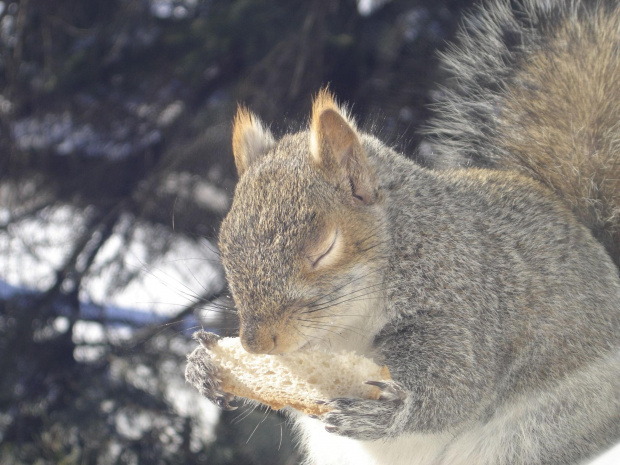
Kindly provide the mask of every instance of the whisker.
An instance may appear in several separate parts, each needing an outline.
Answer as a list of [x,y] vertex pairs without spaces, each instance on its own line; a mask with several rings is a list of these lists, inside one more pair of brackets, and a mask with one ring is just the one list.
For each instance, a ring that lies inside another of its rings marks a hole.
[[339,324],[320,322],[316,322],[309,320],[297,320],[299,321],[303,321],[305,327],[326,328],[324,327],[339,329],[354,331],[355,330],[360,330],[356,326],[344,324]]
[[205,307],[200,307],[200,309],[208,312],[209,311],[219,312],[224,313],[229,313],[236,314],[237,312],[236,308],[224,306],[224,305],[211,304],[205,303]]
[[[303,312],[306,313],[312,313],[320,311],[351,301],[352,299],[366,296],[383,291],[389,289],[385,287],[380,287],[384,285],[384,283],[377,283],[372,285],[364,287],[343,295],[324,303],[322,306],[311,308]],[[368,290],[377,287],[379,288],[369,292],[368,292],[366,294],[354,295],[360,292],[368,291]]]
[[303,325],[305,328],[312,329],[316,331],[322,331],[326,332],[331,333],[340,337],[345,340],[347,340],[347,332],[362,337],[363,333],[356,331],[354,328],[343,326],[336,327],[342,329],[342,331],[333,330],[328,328],[324,326],[318,326],[314,327],[313,325]]
[[193,271],[186,265],[186,268],[188,272],[189,272],[193,279],[204,292],[209,292],[209,291],[205,285],[200,281],[198,279]]
[[351,330],[356,329],[354,326],[350,325],[343,325],[331,323],[320,322],[316,322],[309,320],[303,319],[299,319],[297,320],[306,323],[305,327],[314,327],[319,328],[326,327],[335,328],[339,328],[347,330]]
[[[229,312],[236,313],[236,308],[223,305],[215,304],[206,300],[208,299],[201,298],[194,303],[194,305],[198,304],[203,300],[207,306],[216,308],[215,312]],[[153,302],[145,301],[141,301],[140,304],[150,305],[163,304],[172,307],[177,307],[186,308],[189,306],[184,303],[178,303],[158,301],[151,301]],[[211,310],[208,308],[203,308],[206,310]]]
[[231,424],[236,424],[244,420],[255,411],[259,404],[253,404],[252,407],[241,413],[231,421]]
[[[328,332],[338,336],[346,340],[346,337],[342,334],[338,332],[333,330],[329,330],[324,328],[321,328],[322,331]],[[303,327],[308,328],[312,328],[311,326],[307,325],[300,325]]]
[[318,315],[310,314],[306,317],[308,318],[315,319],[324,318],[345,317],[362,317],[366,315],[356,314],[347,314],[339,313],[335,315]]
[[[321,299],[328,296],[330,294],[338,291],[350,284],[358,280],[366,277],[375,272],[380,271],[388,267],[390,265],[384,265],[386,266],[381,266],[373,270],[366,274],[356,278],[332,290],[327,294],[318,297],[312,301],[311,300],[308,304],[309,307]],[[376,235],[375,233],[368,237],[372,237]],[[377,243],[378,246],[381,243]]]
[[317,339],[318,341],[322,341],[322,339],[320,337],[312,335],[307,335],[300,330],[300,329],[295,326],[294,327],[295,331],[300,335],[303,340],[307,340],[310,338]]
[[203,243],[210,252],[220,257],[220,253],[219,250],[216,246],[212,244],[212,242],[205,239],[203,239]]
[[[315,306],[323,305],[331,301],[327,301],[319,303],[320,300],[330,295],[335,293],[340,290],[353,283],[369,276],[372,274],[385,269],[385,267],[380,267],[354,279],[348,281],[344,284],[332,290],[328,293],[321,296],[309,302],[306,306],[307,308],[311,308]],[[337,300],[340,296],[331,300]]]
[[190,261],[200,261],[211,262],[221,264],[221,261],[216,259],[210,259],[202,257],[186,257],[182,258],[171,258],[167,260],[165,260],[165,263],[172,263]]
[[246,442],[247,445],[251,439],[258,428],[267,418],[269,414],[269,409],[265,409],[265,414],[263,418],[256,426],[248,438]]
[[283,432],[282,423],[279,424],[280,428],[280,438],[277,451],[278,450],[279,452],[281,449],[282,444],[283,440]]
[[[391,283],[386,287],[384,282],[374,284],[353,291],[347,294],[342,295],[330,301],[324,302],[321,307],[316,306],[304,311],[303,313],[311,313],[323,310],[344,303],[354,301],[357,299],[383,291],[396,288],[407,281],[403,279]],[[365,294],[355,295],[360,292],[377,287],[380,286],[384,286],[369,292]],[[350,296],[352,298],[345,299]]]

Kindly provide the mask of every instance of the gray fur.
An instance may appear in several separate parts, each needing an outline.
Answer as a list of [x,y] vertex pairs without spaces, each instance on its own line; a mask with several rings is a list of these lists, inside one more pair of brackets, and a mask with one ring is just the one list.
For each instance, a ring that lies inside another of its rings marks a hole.
[[[412,431],[429,433],[457,429],[473,420],[482,423],[492,422],[502,406],[522,399],[526,404],[561,392],[567,399],[557,408],[535,414],[530,421],[515,425],[513,442],[496,463],[532,464],[531,437],[517,434],[517,428],[531,431],[549,457],[539,463],[570,464],[620,439],[620,373],[617,366],[620,343],[620,285],[615,268],[605,251],[552,194],[533,181],[514,175],[473,170],[438,173],[421,169],[395,154],[384,156],[374,153],[380,183],[386,188],[391,240],[395,245],[384,280],[390,321],[377,336],[375,358],[387,364],[394,377],[409,394],[400,411],[394,411],[383,435],[390,437]],[[580,385],[578,397],[562,381],[600,363],[588,386]],[[598,383],[604,381],[611,383],[605,397],[612,402],[603,410],[592,409],[600,394]],[[365,406],[347,405],[352,416],[362,409],[365,416],[372,415],[372,402],[362,401]],[[385,423],[385,404],[375,401],[377,413]],[[372,428],[362,428],[352,437],[366,438]],[[377,141],[367,141],[368,153],[372,153]],[[571,428],[562,429],[551,426],[565,421]],[[581,419],[574,426],[566,412]]]
[[[447,93],[434,124],[434,149],[452,165],[467,165],[466,169],[431,170],[418,166],[371,136],[334,126],[325,134],[313,134],[322,127],[313,123],[310,130],[283,138],[253,160],[238,187],[231,211],[222,227],[220,243],[224,263],[240,315],[244,344],[258,352],[279,339],[294,350],[304,344],[357,350],[388,366],[394,381],[380,386],[384,393],[378,400],[332,399],[333,411],[314,419],[292,414],[307,440],[304,446],[316,465],[346,463],[322,452],[322,442],[336,435],[351,439],[347,446],[359,446],[368,457],[351,459],[347,463],[452,465],[568,465],[581,463],[620,440],[620,280],[611,256],[584,224],[595,227],[577,214],[568,194],[570,177],[562,187],[545,181],[547,172],[525,170],[497,132],[516,129],[505,125],[502,111],[528,56],[534,56],[562,24],[586,21],[595,14],[580,2],[528,1],[517,15],[502,1],[489,3],[470,19],[469,32],[445,59],[459,77],[460,84]],[[314,139],[328,147],[332,132],[341,146],[349,141],[351,132],[358,137],[377,185],[376,202],[354,200],[355,186],[325,176],[311,161]],[[325,225],[334,223],[349,243],[339,259],[319,273],[310,272],[304,252]],[[224,396],[209,362],[190,358],[187,379],[211,399]],[[417,444],[428,437],[434,448],[397,454],[389,448]],[[558,160],[543,150],[536,156],[552,166]],[[618,46],[620,30],[613,32],[611,49]],[[315,433],[320,421],[329,436]],[[609,160],[618,154],[596,152]],[[330,318],[339,324],[323,330]],[[609,121],[605,135],[618,126]],[[620,179],[619,170],[607,176]],[[351,124],[343,113],[342,125]]]

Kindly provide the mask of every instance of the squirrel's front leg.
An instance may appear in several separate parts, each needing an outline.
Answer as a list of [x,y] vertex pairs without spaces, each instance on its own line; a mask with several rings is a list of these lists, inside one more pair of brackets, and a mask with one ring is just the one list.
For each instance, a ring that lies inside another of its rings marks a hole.
[[225,410],[235,410],[237,407],[229,405],[235,396],[222,390],[221,381],[219,378],[219,369],[211,360],[206,349],[210,344],[214,344],[220,338],[214,334],[203,331],[198,331],[193,336],[201,345],[192,352],[188,357],[185,375],[188,382],[197,388],[202,395],[213,402],[221,408]]
[[338,398],[327,401],[317,401],[317,403],[324,404],[333,409],[319,417],[311,414],[311,417],[319,419],[326,424],[325,428],[328,432],[360,440],[375,440],[394,436],[399,433],[394,428],[399,424],[398,418],[404,411],[404,406],[407,396],[406,392],[396,381],[383,382],[367,381],[367,384],[375,385],[381,389],[381,396],[376,400],[349,398]]
[[422,316],[384,328],[374,342],[375,359],[388,366],[394,380],[386,383],[373,383],[382,389],[382,394],[378,400],[345,399],[333,399],[327,403],[333,410],[319,417],[325,423],[327,431],[361,440],[370,440],[394,438],[406,432],[435,433],[456,426],[469,419],[480,407],[483,398],[492,398],[488,393],[495,372],[494,359],[487,354],[483,347],[473,341],[466,327],[455,327],[449,316],[432,315],[432,324],[426,322]]

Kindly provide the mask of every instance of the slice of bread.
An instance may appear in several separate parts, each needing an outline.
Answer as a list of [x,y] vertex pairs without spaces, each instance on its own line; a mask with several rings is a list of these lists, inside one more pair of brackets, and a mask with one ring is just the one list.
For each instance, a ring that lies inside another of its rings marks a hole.
[[321,351],[300,351],[278,355],[252,354],[245,351],[238,338],[223,338],[216,341],[205,347],[211,359],[219,368],[218,374],[222,381],[222,390],[240,397],[256,400],[276,410],[289,406],[309,414],[321,414],[331,410],[328,405],[315,404],[317,400],[327,401],[334,398],[343,397],[370,399],[378,399],[381,393],[378,387],[366,384],[365,381],[386,381],[391,379],[388,367],[377,365],[371,360],[351,352],[330,353]]

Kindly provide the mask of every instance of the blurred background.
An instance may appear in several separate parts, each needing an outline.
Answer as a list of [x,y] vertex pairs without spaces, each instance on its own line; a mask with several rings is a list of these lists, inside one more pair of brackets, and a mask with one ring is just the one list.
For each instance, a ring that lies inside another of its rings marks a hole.
[[436,54],[454,34],[465,0],[0,0],[0,465],[146,464],[296,464],[300,461],[283,416],[242,407],[235,412],[222,414],[184,383],[185,355],[195,347],[190,334],[200,327],[234,335],[236,322],[218,259],[216,233],[232,197],[236,180],[230,147],[231,123],[238,102],[244,102],[264,119],[277,135],[304,127],[314,93],[328,82],[341,101],[348,101],[360,125],[425,163],[428,150],[418,131],[429,115],[427,108],[443,79]]

